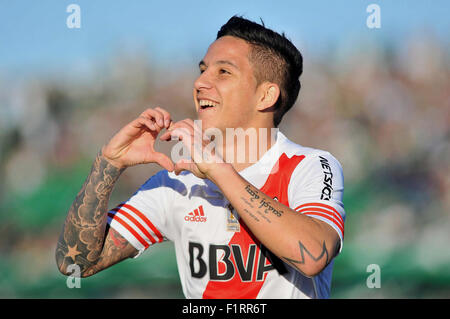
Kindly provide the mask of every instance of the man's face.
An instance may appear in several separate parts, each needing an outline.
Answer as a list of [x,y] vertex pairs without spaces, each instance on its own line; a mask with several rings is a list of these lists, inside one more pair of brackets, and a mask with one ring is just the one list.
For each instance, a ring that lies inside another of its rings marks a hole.
[[245,129],[252,126],[256,115],[257,93],[256,95],[257,82],[253,72],[252,66],[248,59],[250,47],[244,40],[234,37],[228,36],[224,36],[212,43],[203,59],[199,65],[201,74],[194,83],[194,101],[198,115],[198,119],[202,120],[203,129],[214,127],[218,128],[224,132],[226,128],[236,128],[241,127]]

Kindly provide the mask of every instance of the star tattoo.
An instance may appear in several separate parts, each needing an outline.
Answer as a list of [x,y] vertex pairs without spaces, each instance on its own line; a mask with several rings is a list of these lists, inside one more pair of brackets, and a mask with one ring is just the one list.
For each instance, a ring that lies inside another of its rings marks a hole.
[[65,257],[69,257],[74,261],[75,261],[75,257],[80,254],[82,253],[77,250],[77,244],[74,245],[76,246],[70,247],[72,246],[68,246],[68,251]]

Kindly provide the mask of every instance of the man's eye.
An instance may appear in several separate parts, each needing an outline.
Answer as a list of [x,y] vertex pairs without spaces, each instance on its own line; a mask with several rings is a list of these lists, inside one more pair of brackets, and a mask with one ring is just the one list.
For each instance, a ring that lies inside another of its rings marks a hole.
[[221,74],[230,74],[230,72],[228,72],[228,71],[224,69],[220,69],[219,72]]

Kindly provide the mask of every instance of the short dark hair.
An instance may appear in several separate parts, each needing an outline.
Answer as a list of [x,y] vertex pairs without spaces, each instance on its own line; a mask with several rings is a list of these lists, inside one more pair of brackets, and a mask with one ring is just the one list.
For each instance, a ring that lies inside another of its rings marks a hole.
[[278,84],[280,88],[280,95],[274,107],[274,125],[277,127],[285,113],[293,106],[298,96],[301,86],[299,78],[303,70],[303,58],[299,51],[285,35],[284,33],[280,34],[270,29],[266,28],[263,21],[259,24],[238,16],[233,16],[218,32],[217,39],[224,36],[233,36],[244,40],[251,45],[251,50],[249,59],[254,67],[255,77],[258,84],[267,81]]

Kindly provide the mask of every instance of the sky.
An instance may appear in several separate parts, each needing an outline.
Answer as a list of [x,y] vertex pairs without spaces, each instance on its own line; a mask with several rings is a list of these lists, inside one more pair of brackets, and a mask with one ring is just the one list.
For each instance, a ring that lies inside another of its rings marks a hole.
[[[417,32],[431,32],[447,45],[450,38],[450,1],[396,0],[365,1],[361,0],[333,1],[274,0],[242,1],[192,0],[188,1],[124,0],[27,0],[0,0],[0,74],[31,73],[52,70],[70,72],[103,61],[120,52],[144,52],[154,60],[174,64],[199,60],[215,37],[220,27],[232,16],[237,14],[256,21],[262,18],[267,26],[287,35],[302,50],[322,54],[342,44],[350,46],[368,41],[380,41],[394,43],[403,41]],[[377,4],[380,9],[381,28],[372,29],[367,28],[366,20],[370,14],[366,10],[370,4]],[[70,4],[77,4],[80,8],[80,28],[68,28],[67,19],[71,13],[65,11]]]

